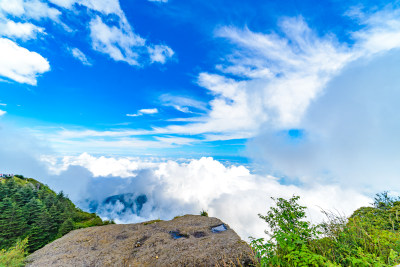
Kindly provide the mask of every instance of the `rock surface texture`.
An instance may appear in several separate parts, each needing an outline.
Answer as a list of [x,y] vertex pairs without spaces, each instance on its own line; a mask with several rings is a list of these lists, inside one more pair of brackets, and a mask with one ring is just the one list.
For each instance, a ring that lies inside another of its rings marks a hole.
[[196,266],[254,266],[254,261],[250,247],[227,225],[223,223],[219,219],[195,215],[187,215],[168,221],[152,221],[143,223],[122,225],[109,225],[76,230],[53,242],[29,256],[27,266],[92,266]]

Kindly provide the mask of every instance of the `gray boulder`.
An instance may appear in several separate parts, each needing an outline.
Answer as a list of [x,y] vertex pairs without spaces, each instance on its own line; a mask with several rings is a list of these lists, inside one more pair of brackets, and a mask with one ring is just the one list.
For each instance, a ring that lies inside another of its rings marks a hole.
[[89,266],[192,266],[255,266],[253,254],[248,244],[242,240],[229,226],[218,219],[195,215],[186,215],[169,221],[153,221],[135,224],[120,224],[101,226],[75,230],[40,249],[29,256],[27,266]]

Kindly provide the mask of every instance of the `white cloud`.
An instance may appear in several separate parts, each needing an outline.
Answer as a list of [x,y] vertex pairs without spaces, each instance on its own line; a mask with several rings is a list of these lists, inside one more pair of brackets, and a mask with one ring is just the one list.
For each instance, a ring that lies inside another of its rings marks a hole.
[[145,45],[145,40],[139,36],[133,33],[129,25],[125,23],[121,23],[120,27],[112,26],[111,27],[104,23],[101,18],[98,16],[90,22],[90,26],[92,42],[93,49],[98,51],[109,55],[113,59],[117,61],[124,61],[131,65],[139,65],[138,60],[139,54],[135,51],[134,47],[141,47]]
[[165,45],[151,45],[153,44],[146,45],[146,40],[133,32],[132,28],[126,19],[125,15],[122,13],[119,18],[119,26],[109,26],[98,16],[91,21],[90,25],[92,44],[93,49],[100,52],[108,55],[113,59],[117,61],[124,61],[131,65],[141,65],[148,60],[142,57],[145,55],[150,57],[150,63],[158,62],[162,64],[165,64],[167,60],[172,57],[174,53],[172,49]]
[[24,83],[32,85],[37,85],[37,76],[41,74],[50,70],[50,66],[48,61],[36,52],[32,52],[24,48],[19,46],[14,42],[8,39],[0,38],[0,76],[2,76],[20,83]]
[[354,38],[357,42],[356,46],[358,46],[362,53],[368,54],[372,54],[389,51],[389,50],[400,47],[400,9],[386,8],[371,15],[369,15],[358,12],[357,16],[353,16],[365,27],[359,31],[353,33]]
[[50,7],[47,3],[37,0],[2,0],[0,3],[0,12],[3,13],[12,15],[18,17],[39,20],[43,18],[49,18],[55,21],[58,21],[58,18],[61,13],[60,11],[54,8]]
[[49,156],[42,156],[41,160],[47,164],[50,170],[57,174],[59,174],[63,171],[67,170],[69,166],[82,166],[89,170],[95,177],[104,176],[116,176],[125,178],[128,177],[133,177],[136,175],[135,172],[141,169],[146,168],[150,168],[156,166],[156,163],[147,161],[142,159],[122,158],[115,158],[102,156],[98,157],[95,157],[87,153],[83,153],[78,156],[64,156],[61,162],[57,162],[56,158]]
[[[96,157],[86,154],[73,157],[64,157],[60,166],[62,170],[58,177],[54,177],[45,182],[56,187],[69,181],[70,186],[61,187],[65,193],[75,196],[73,200],[83,205],[87,205],[86,199],[102,202],[105,198],[113,195],[130,193],[135,196],[146,194],[148,200],[139,214],[126,213],[117,215],[119,203],[105,207],[100,206],[98,210],[101,216],[111,217],[122,223],[137,222],[156,218],[170,219],[175,216],[189,213],[197,214],[203,209],[207,210],[211,216],[216,216],[227,223],[245,239],[249,236],[262,236],[267,224],[256,216],[260,213],[265,214],[271,202],[270,197],[290,197],[294,194],[302,195],[302,203],[309,207],[309,214],[314,222],[320,221],[322,217],[319,209],[337,210],[348,215],[357,208],[363,205],[368,205],[370,199],[355,191],[342,188],[336,185],[313,185],[303,188],[291,185],[281,185],[274,177],[251,174],[248,169],[243,166],[226,166],[211,158],[203,158],[186,162],[180,162],[172,160],[152,162],[126,158]],[[89,178],[87,173],[83,169],[79,171],[80,166],[90,171],[95,178]],[[74,181],[68,180],[72,177],[67,173],[74,170]],[[75,194],[77,188],[85,189],[79,194]]]
[[377,192],[395,188],[400,176],[397,167],[400,160],[399,154],[400,146],[397,140],[400,133],[400,114],[397,101],[400,97],[398,86],[400,82],[400,74],[397,67],[400,59],[400,51],[396,50],[372,59],[361,59],[348,66],[344,72],[330,82],[326,89],[326,93],[317,101],[310,106],[306,115],[298,126],[303,133],[300,138],[294,139],[289,137],[286,130],[280,133],[267,129],[250,142],[248,153],[252,158],[265,166],[267,171],[277,171],[293,178],[297,178],[304,182],[329,180],[355,187],[362,187]]
[[154,108],[150,109],[141,109],[140,108],[139,113],[146,114],[157,114],[159,112],[157,108]]
[[24,23],[16,22],[9,20],[1,21],[0,19],[0,36],[4,36],[14,38],[19,38],[23,40],[26,40],[35,38],[38,33],[42,33],[44,32],[44,28],[36,26],[30,23]]
[[[338,42],[332,33],[321,36],[311,29],[302,17],[282,19],[279,25],[281,29],[280,33],[256,33],[246,28],[223,27],[216,31],[216,35],[230,41],[233,45],[232,52],[223,63],[218,65],[219,74],[202,72],[198,77],[198,84],[206,89],[212,99],[207,104],[178,96],[160,96],[160,103],[186,113],[201,113],[189,118],[172,118],[165,120],[171,123],[165,127],[154,127],[150,130],[140,131],[114,129],[110,131],[92,131],[82,128],[82,142],[93,140],[98,144],[105,145],[110,150],[114,141],[118,148],[129,142],[137,142],[140,146],[150,140],[145,136],[146,141],[140,140],[139,135],[154,135],[161,138],[151,141],[151,146],[156,146],[157,141],[164,141],[174,135],[184,139],[189,135],[198,135],[191,139],[193,142],[251,138],[267,130],[272,133],[293,128],[300,127],[311,105],[318,102],[331,81],[349,67],[351,63],[364,58],[372,58],[397,48],[397,42],[378,47],[367,40],[381,39],[382,33],[396,35],[397,25],[393,18],[397,18],[398,11],[378,13],[363,18],[364,28],[353,34],[355,41],[352,45]],[[116,38],[124,39],[120,33],[120,29],[115,26],[109,27],[98,17],[98,22],[106,29],[100,43],[110,41]],[[61,133],[55,141],[80,147],[81,142]],[[121,56],[122,60],[126,60],[118,43],[110,43],[110,50]],[[139,116],[147,113],[141,111],[126,116]],[[108,137],[107,141],[99,140],[99,136]],[[73,131],[75,135],[80,135],[79,131]],[[166,142],[159,145],[166,146]]]
[[89,66],[93,65],[92,64],[88,59],[84,53],[80,50],[77,48],[69,48],[68,50],[70,51],[74,58],[75,58],[82,62],[82,64]]
[[[73,11],[77,5],[86,7],[90,10],[88,14],[92,19],[89,24],[91,41],[93,49],[99,52],[106,54],[115,61],[124,61],[131,65],[142,65],[157,62],[164,64],[174,53],[171,48],[165,45],[146,44],[146,40],[134,32],[124,13],[121,8],[118,0],[48,0],[66,13],[67,9]],[[48,18],[58,23],[68,31],[73,31],[68,25],[60,21],[61,12],[56,8],[50,7],[46,2],[39,0],[2,0],[0,3],[0,16],[4,21],[7,16],[14,16],[24,20],[34,20],[38,21]],[[0,34],[10,37],[26,39],[34,38],[37,33],[44,32],[44,29],[27,22],[23,23],[10,21],[0,22]],[[115,24],[109,25],[105,19],[109,15],[115,15],[114,20]],[[85,64],[87,63],[79,52],[75,50],[75,56]]]
[[0,116],[2,116],[6,114],[6,111],[0,110]]
[[178,110],[179,111],[186,113],[194,113],[189,109],[194,109],[202,111],[207,111],[207,103],[196,100],[192,98],[185,97],[179,96],[175,96],[168,94],[163,94],[165,95],[161,95],[160,99],[163,105],[166,106],[170,106]]
[[[54,4],[66,9],[73,10],[76,5],[84,6],[91,10],[101,13],[93,17],[89,25],[92,44],[92,48],[97,51],[106,54],[115,61],[124,61],[131,65],[143,65],[146,61],[151,63],[158,62],[164,64],[174,53],[172,49],[165,45],[160,45],[146,44],[146,40],[134,32],[123,11],[121,8],[118,0],[82,0],[84,1],[69,0],[65,1],[61,0],[49,0]],[[110,15],[115,14],[114,24],[110,26],[103,15]],[[150,57],[150,60],[146,59],[144,56]]]
[[79,0],[81,1],[73,0],[48,0],[54,4],[67,9],[72,9],[75,4],[84,6],[90,9],[97,11],[106,15],[112,14],[116,14],[119,15],[123,14],[118,0]]
[[[284,35],[256,33],[252,32],[248,29],[239,29],[231,27],[223,27],[217,31],[217,36],[225,38],[237,46],[237,51],[230,57],[230,64],[218,67],[227,73],[250,79],[246,81],[239,81],[214,74],[202,73],[199,78],[199,84],[207,89],[215,95],[215,99],[210,102],[211,110],[205,129],[213,128],[207,126],[216,124],[220,125],[220,131],[230,132],[242,129],[248,129],[256,134],[259,126],[263,123],[268,122],[276,127],[286,127],[298,123],[308,106],[320,93],[328,81],[353,57],[346,46],[338,43],[331,36],[319,37],[308,26],[302,18],[291,18],[282,20],[280,27]],[[227,118],[225,123],[220,123],[223,117]],[[231,125],[236,125],[233,129]]]
[[140,109],[137,113],[133,114],[126,114],[126,116],[131,117],[135,117],[145,115],[151,115],[159,113],[158,109],[157,108],[153,108],[151,109]]
[[169,47],[165,45],[153,45],[155,46],[148,47],[149,55],[150,55],[151,63],[158,62],[162,64],[163,64],[170,58],[174,55],[174,51]]
[[169,1],[167,0],[149,0],[147,1],[153,2],[166,3]]
[[[218,74],[210,73],[199,73],[198,84],[206,89],[214,98],[208,103],[209,109],[208,113],[187,120],[188,124],[172,125],[157,130],[158,133],[173,134],[199,134],[216,139],[224,140],[228,137],[245,138],[257,136],[262,128],[268,128],[276,131],[298,126],[312,103],[318,100],[331,80],[338,76],[351,63],[361,58],[371,58],[400,47],[400,39],[395,37],[400,35],[400,10],[386,9],[373,14],[361,16],[357,18],[363,26],[359,31],[351,33],[354,39],[354,44],[340,43],[333,34],[321,36],[308,26],[302,17],[292,18],[283,18],[279,24],[281,33],[256,33],[247,28],[241,29],[234,27],[221,27],[216,32],[216,36],[226,39],[233,45],[233,52],[225,59],[224,64],[219,64],[215,67],[223,73]],[[182,112],[190,112],[189,108],[181,105],[169,104]]]

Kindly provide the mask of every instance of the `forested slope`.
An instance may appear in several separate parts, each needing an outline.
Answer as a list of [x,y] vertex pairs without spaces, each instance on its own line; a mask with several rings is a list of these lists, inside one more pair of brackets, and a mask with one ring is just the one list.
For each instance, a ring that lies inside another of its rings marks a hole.
[[64,235],[74,229],[109,224],[109,221],[103,221],[96,214],[84,212],[78,208],[61,192],[57,194],[47,186],[33,179],[18,175],[11,177],[0,178],[0,249],[6,249],[12,246],[19,240],[28,239],[27,248],[30,253],[42,247],[48,243]]

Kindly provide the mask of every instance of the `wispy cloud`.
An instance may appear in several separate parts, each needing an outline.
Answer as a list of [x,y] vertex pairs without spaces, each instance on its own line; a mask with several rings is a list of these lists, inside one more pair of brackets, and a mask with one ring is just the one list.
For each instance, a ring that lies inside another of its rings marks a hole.
[[92,64],[83,52],[77,48],[71,48],[67,49],[69,50],[73,57],[82,62],[82,64],[89,66],[92,66]]
[[[166,45],[159,45],[146,42],[146,40],[134,32],[132,27],[121,8],[118,0],[86,0],[82,1],[72,0],[49,0],[50,6],[47,1],[37,0],[4,0],[0,2],[0,36],[16,39],[24,41],[31,39],[36,39],[39,34],[44,38],[47,37],[45,33],[47,25],[43,24],[43,20],[50,20],[69,32],[74,31],[69,25],[68,16],[61,18],[63,13],[68,13],[72,16],[81,15],[85,11],[80,12],[76,12],[76,6],[82,6],[87,8],[87,14],[91,20],[89,24],[91,43],[93,49],[107,55],[114,60],[126,62],[131,65],[138,65],[142,66],[156,62],[164,64],[172,57],[174,53],[172,49]],[[34,66],[37,62],[28,62],[24,68],[15,68],[16,63],[9,63],[9,67],[5,57],[0,59],[2,60],[0,72],[1,75],[17,82],[35,85],[37,74],[46,72],[51,69],[42,66],[36,71]],[[86,65],[91,65],[90,61],[78,48],[72,48],[71,52],[73,56]],[[109,14],[114,16],[113,22],[109,22]],[[0,55],[4,57],[6,50]],[[10,44],[6,49],[10,50]],[[5,44],[3,40],[3,49]],[[83,16],[79,19],[84,19]],[[32,56],[27,58],[32,59]],[[19,52],[24,51],[20,49]]]
[[179,96],[174,96],[169,94],[165,94],[160,96],[160,100],[164,106],[170,106],[174,108],[179,111],[186,113],[193,113],[191,109],[203,111],[207,111],[207,103],[196,100],[192,98],[185,97]]
[[39,34],[44,33],[44,28],[40,27],[37,26],[31,23],[27,23],[15,22],[11,20],[3,20],[3,22],[0,18],[0,36],[8,37],[12,38],[16,38],[24,40],[32,39],[36,38],[36,35]]
[[145,115],[150,115],[157,114],[159,112],[157,108],[152,108],[150,109],[140,109],[137,113],[133,114],[126,114],[126,116],[131,117],[135,117]]
[[6,114],[6,111],[0,110],[0,116],[2,116]]
[[[273,132],[299,127],[310,108],[323,96],[328,85],[354,62],[386,53],[400,46],[397,41],[385,42],[387,36],[397,36],[400,31],[396,18],[400,17],[398,10],[387,10],[355,18],[360,21],[361,27],[357,32],[352,32],[353,43],[342,43],[331,33],[320,35],[311,28],[302,17],[284,18],[279,22],[280,31],[265,33],[255,32],[247,28],[219,27],[214,34],[223,42],[230,41],[232,52],[218,65],[215,73],[203,72],[198,75],[197,84],[206,90],[211,99],[208,103],[177,95],[161,95],[160,100],[162,105],[172,107],[191,116],[190,118],[164,118],[164,122],[168,122],[167,126],[153,126],[148,130],[128,130],[114,129],[106,131],[93,131],[86,129],[81,130],[82,134],[86,136],[84,142],[100,136],[113,139],[106,142],[125,142],[124,138],[157,136],[152,141],[165,141],[164,137],[177,136],[181,138],[193,137],[192,142],[254,138],[267,129]],[[157,113],[159,109],[145,109],[126,115],[133,117]],[[59,137],[68,140],[73,137],[59,133]],[[73,133],[79,135],[79,130]]]
[[42,1],[38,0],[2,0],[0,3],[0,12],[4,14],[8,14],[17,17],[38,20],[45,18],[48,18],[57,21],[62,13],[58,9],[51,7],[46,3]]
[[[360,30],[351,33],[354,39],[354,44],[340,43],[332,33],[322,36],[316,33],[305,21],[302,17],[284,18],[279,23],[281,33],[274,32],[266,34],[254,32],[247,28],[227,27],[220,27],[215,33],[217,37],[226,39],[233,45],[232,54],[226,57],[225,63],[216,65],[221,74],[203,72],[199,74],[198,84],[208,90],[214,97],[208,104],[209,110],[207,114],[200,116],[199,122],[182,125],[171,125],[164,128],[165,132],[184,134],[210,134],[215,137],[219,135],[223,139],[227,136],[235,136],[241,131],[244,138],[257,135],[262,127],[267,127],[278,130],[297,126],[303,119],[311,103],[318,100],[329,82],[343,71],[350,63],[363,58],[369,58],[396,48],[400,47],[399,38],[391,38],[400,34],[400,26],[398,22],[400,10],[387,8],[385,10],[355,18],[362,26]],[[189,111],[180,105],[175,106],[182,111]]]
[[167,0],[149,0],[147,1],[153,2],[166,3],[169,1]]
[[174,55],[174,51],[169,47],[165,45],[153,45],[155,46],[150,46],[149,45],[148,50],[150,57],[151,63],[157,62],[163,64],[170,58]]
[[132,65],[139,65],[138,59],[139,55],[135,48],[136,47],[143,47],[145,44],[145,40],[139,36],[133,33],[131,29],[129,24],[124,21],[120,22],[119,27],[113,26],[109,26],[103,22],[103,20],[98,16],[90,22],[91,35],[92,41],[92,45],[93,49],[98,51],[109,55],[113,59],[117,61],[124,61]]

